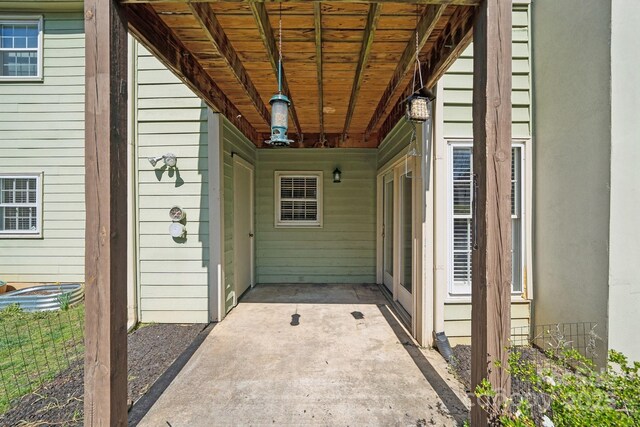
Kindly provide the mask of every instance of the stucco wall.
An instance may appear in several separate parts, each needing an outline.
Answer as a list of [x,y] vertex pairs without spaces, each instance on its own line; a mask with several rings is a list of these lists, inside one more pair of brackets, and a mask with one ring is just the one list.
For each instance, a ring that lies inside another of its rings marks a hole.
[[610,162],[610,109],[609,46],[610,2],[599,0],[535,0],[532,4],[533,85],[534,91],[534,241],[534,322],[539,325],[548,323],[594,321],[598,323],[598,334],[606,337],[609,257],[608,251]]
[[624,352],[636,361],[640,361],[640,341],[638,337],[637,326],[640,322],[640,277],[638,270],[640,259],[640,169],[640,123],[638,115],[640,108],[640,74],[638,73],[640,45],[640,39],[637,34],[637,27],[640,22],[640,2],[633,0],[612,0],[611,69],[612,88],[611,113],[611,199],[609,275],[609,347]]

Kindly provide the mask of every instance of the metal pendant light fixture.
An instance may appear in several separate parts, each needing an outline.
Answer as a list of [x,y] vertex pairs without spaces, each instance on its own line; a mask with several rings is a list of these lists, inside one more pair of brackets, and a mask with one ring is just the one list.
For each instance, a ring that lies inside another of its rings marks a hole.
[[[412,127],[412,131],[407,156],[411,156],[416,157],[420,156],[419,148],[417,142],[417,133],[416,124],[427,122],[431,117],[430,111],[431,107],[431,103],[435,98],[431,91],[424,87],[422,72],[420,64],[419,53],[418,14],[420,13],[416,4],[416,20],[415,43],[415,60],[412,87],[413,93],[405,100],[406,108],[406,118]],[[416,90],[416,77],[419,77],[419,85]]]
[[288,97],[282,93],[282,5],[280,2],[279,31],[279,44],[278,48],[279,52],[278,69],[278,93],[272,96],[269,102],[271,106],[271,135],[269,140],[265,141],[267,144],[275,146],[289,146],[293,141],[287,138],[288,124],[288,110],[291,103]]
[[[412,88],[415,91],[405,100],[406,106],[406,118],[412,122],[424,122],[430,118],[429,105],[434,98],[433,94],[426,88],[424,86],[419,57],[419,38],[417,24],[417,13],[416,15],[415,49],[415,61]],[[416,90],[416,74],[419,78],[419,85]]]

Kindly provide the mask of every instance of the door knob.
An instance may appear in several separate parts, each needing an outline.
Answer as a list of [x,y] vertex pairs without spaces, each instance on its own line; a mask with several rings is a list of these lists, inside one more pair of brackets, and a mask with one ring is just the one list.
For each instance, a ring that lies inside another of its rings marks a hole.
[[249,237],[254,237],[254,234],[253,233],[249,233]]

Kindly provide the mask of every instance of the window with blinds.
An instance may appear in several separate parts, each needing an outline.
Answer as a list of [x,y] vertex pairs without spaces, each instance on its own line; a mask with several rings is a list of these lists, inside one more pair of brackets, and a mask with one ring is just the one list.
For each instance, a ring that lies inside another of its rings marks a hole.
[[322,205],[321,196],[321,187],[322,177],[321,172],[315,172],[307,174],[276,172],[276,193],[277,197],[276,210],[276,226],[321,226],[321,209]]
[[[449,212],[449,292],[453,295],[469,295],[471,291],[472,269],[473,221],[472,217],[473,195],[473,168],[472,145],[468,143],[455,143],[450,145],[449,182],[448,208]],[[512,288],[512,293],[521,293],[523,288],[523,277],[522,273],[524,260],[523,239],[523,146],[514,144],[512,148],[512,159],[511,182],[512,194],[511,198],[512,238],[513,275]]]
[[41,199],[40,184],[40,176],[4,176],[0,175],[0,235],[7,237],[12,237],[23,235],[39,235],[40,231]]

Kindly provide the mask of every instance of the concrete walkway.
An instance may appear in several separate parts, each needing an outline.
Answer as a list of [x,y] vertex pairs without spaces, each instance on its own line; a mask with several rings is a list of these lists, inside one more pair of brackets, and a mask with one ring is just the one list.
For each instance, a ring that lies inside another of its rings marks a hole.
[[250,291],[224,321],[216,325],[193,356],[141,421],[140,426],[157,426],[297,425],[379,426],[455,425],[465,416],[467,402],[442,366],[436,367],[441,358],[415,346],[398,322],[377,285],[261,285]]

